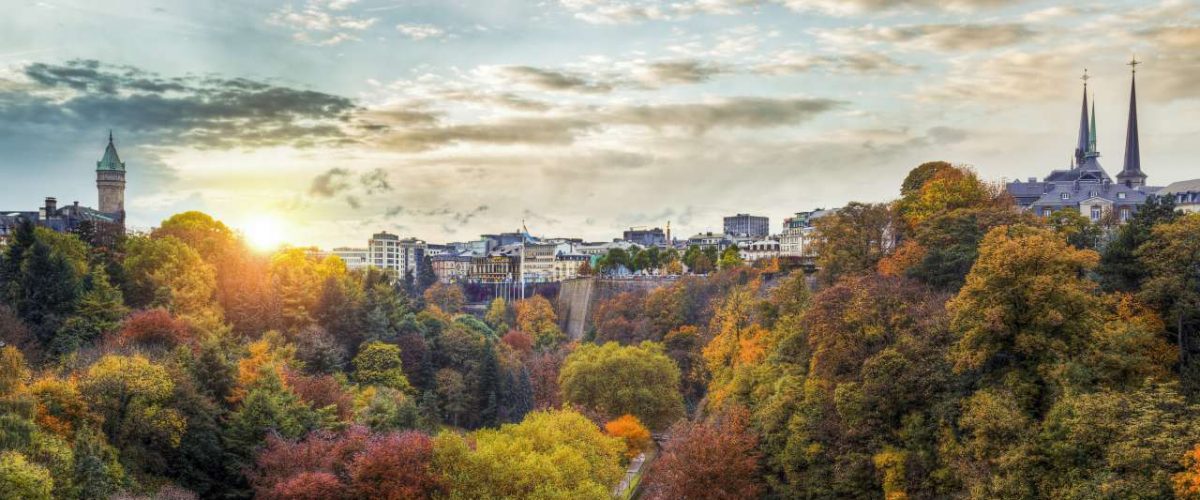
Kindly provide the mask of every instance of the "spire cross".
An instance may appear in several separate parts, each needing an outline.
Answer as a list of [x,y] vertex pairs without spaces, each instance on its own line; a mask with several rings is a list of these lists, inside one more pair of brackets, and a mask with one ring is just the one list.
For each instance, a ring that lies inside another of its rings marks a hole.
[[1090,78],[1090,77],[1087,72],[1087,69],[1085,68],[1082,77],[1081,75],[1081,80],[1083,81],[1085,85]]
[[1131,71],[1132,73],[1136,73],[1136,66],[1142,63],[1136,59],[1136,56],[1137,55],[1133,56],[1131,60],[1127,65],[1131,66]]

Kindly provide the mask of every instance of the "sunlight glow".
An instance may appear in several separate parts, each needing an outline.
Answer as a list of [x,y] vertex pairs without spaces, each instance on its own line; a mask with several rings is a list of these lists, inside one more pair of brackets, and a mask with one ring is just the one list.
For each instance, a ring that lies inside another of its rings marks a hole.
[[274,250],[284,243],[284,222],[279,217],[268,214],[254,216],[244,222],[241,227],[246,242],[253,248],[260,251]]

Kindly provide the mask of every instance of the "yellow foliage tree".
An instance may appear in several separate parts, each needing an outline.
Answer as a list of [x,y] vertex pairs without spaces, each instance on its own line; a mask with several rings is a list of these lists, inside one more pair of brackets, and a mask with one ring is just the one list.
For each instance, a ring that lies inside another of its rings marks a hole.
[[553,307],[547,299],[540,295],[534,295],[533,297],[516,302],[514,306],[517,328],[533,337],[538,347],[547,347],[553,345],[566,338],[558,325],[558,319]]

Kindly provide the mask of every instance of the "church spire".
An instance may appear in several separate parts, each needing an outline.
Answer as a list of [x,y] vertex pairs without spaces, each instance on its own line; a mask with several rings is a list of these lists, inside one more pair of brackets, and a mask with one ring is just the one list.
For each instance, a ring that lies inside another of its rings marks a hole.
[[1091,116],[1089,128],[1089,134],[1088,153],[1092,155],[1098,155],[1097,144],[1096,110],[1095,106],[1094,91],[1091,106]]
[[1131,68],[1131,88],[1124,163],[1122,172],[1117,176],[1118,181],[1132,187],[1145,185],[1146,176],[1141,169],[1140,160],[1140,151],[1137,118],[1136,93],[1136,65],[1141,64],[1135,57],[1128,64]]
[[1083,163],[1083,159],[1088,151],[1088,147],[1090,135],[1090,129],[1088,121],[1087,81],[1089,78],[1085,67],[1084,73],[1081,79],[1084,83],[1079,132],[1076,151],[1075,152],[1076,164],[1078,165]]

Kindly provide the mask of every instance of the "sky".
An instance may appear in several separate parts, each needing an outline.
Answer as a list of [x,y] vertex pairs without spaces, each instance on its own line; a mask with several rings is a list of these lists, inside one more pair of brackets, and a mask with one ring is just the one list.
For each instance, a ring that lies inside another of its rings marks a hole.
[[180,0],[0,0],[0,210],[35,210],[47,195],[95,206],[94,169],[111,129],[127,169],[126,211],[132,228],[151,228],[173,213],[200,209],[243,231],[266,219],[280,223],[289,242],[302,245],[363,246],[372,233],[383,230],[436,242],[463,241],[524,226],[537,235],[609,240],[631,226],[671,226],[675,236],[721,230],[721,216],[739,213],[767,214],[776,233],[785,217],[798,211],[893,199],[906,172],[923,161],[942,160],[970,166],[990,181],[1031,177],[1067,166],[1075,145],[1084,68],[1096,102],[1100,161],[1112,175],[1122,168],[1132,55],[1136,54],[1142,163],[1152,186],[1200,176],[1200,2],[1175,0],[1083,2],[980,0],[488,0],[225,0],[217,3]]

